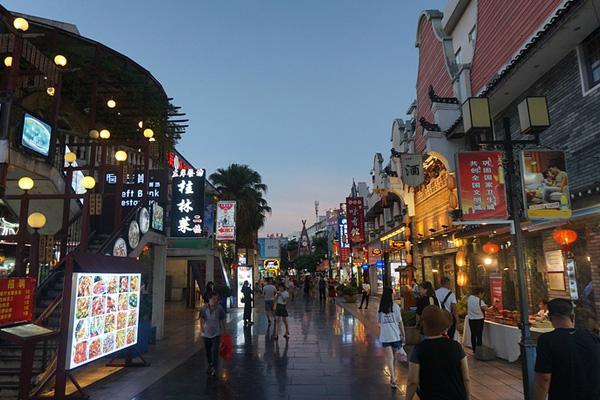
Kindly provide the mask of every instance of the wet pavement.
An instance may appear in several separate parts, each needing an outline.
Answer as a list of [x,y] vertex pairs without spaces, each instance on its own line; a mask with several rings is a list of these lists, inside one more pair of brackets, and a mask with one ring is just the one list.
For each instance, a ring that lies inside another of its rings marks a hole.
[[[285,340],[281,335],[277,341],[272,338],[272,329],[267,329],[264,313],[261,306],[255,310],[256,325],[246,330],[236,314],[237,310],[229,314],[230,318],[234,317],[229,328],[234,340],[234,358],[230,361],[222,362],[218,380],[205,374],[206,364],[204,351],[200,350],[133,398],[137,400],[200,399],[344,399],[403,398],[405,387],[401,386],[395,391],[389,387],[389,376],[385,368],[382,349],[376,340],[376,334],[372,327],[367,328],[349,309],[331,304],[321,305],[311,299],[298,298],[289,306],[290,340]],[[406,382],[406,368],[398,368],[397,378],[399,383]]]

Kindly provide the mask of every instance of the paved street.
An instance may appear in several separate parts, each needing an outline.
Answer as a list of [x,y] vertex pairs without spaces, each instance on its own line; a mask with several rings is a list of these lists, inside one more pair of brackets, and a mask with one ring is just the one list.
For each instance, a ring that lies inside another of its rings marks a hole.
[[[257,322],[252,329],[243,329],[237,310],[229,314],[231,332],[234,337],[235,352],[233,360],[224,364],[218,381],[206,376],[204,352],[200,350],[132,399],[138,400],[173,399],[344,399],[402,398],[406,388],[402,384],[397,391],[391,391],[380,345],[376,342],[377,329],[373,321],[376,305],[372,304],[368,311],[357,310],[355,304],[320,306],[316,301],[299,298],[290,308],[290,341],[285,341],[282,337],[277,341],[273,341],[266,329],[264,315],[261,308],[256,310]],[[492,399],[498,400],[521,398],[518,366],[500,362],[472,365],[474,383],[473,392],[475,400]],[[398,370],[398,382],[403,383],[406,379],[406,368],[401,366]]]

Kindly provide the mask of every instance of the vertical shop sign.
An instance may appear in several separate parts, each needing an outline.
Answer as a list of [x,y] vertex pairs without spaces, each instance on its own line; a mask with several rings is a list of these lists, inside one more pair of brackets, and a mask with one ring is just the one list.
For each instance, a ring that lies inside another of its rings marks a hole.
[[203,169],[195,170],[191,169],[185,170],[174,170],[172,173],[172,196],[171,219],[171,237],[185,237],[192,238],[201,236],[203,232],[202,228],[204,209],[204,195],[205,173]]
[[417,187],[421,185],[424,181],[423,160],[423,156],[420,154],[400,154],[401,176],[402,182],[408,186],[413,187]]
[[340,213],[338,216],[338,236],[339,244],[340,248],[349,248],[350,246],[348,235],[348,225],[346,215]]
[[570,295],[571,299],[575,301],[579,299],[577,283],[576,277],[575,266],[575,259],[569,258],[566,263],[566,270],[567,274],[568,288]]
[[559,219],[570,218],[572,213],[570,201],[568,178],[566,171],[565,155],[563,151],[545,150],[524,150],[521,154],[522,182],[525,210],[529,219]]
[[458,163],[459,186],[460,202],[464,221],[465,220],[506,219],[508,215],[505,186],[504,169],[502,165],[503,153],[498,151],[478,151],[476,152],[462,152],[457,155]]
[[235,219],[236,213],[236,201],[219,201],[217,204],[217,220],[216,239],[224,241],[235,241],[236,237],[236,223]]
[[364,203],[362,197],[346,197],[347,213],[347,217],[349,241],[354,245],[364,243],[365,239],[364,224]]
[[503,297],[502,292],[503,280],[501,274],[490,274],[489,280],[490,284],[491,300],[491,305],[495,307],[496,309],[501,310],[503,309]]
[[33,319],[34,301],[35,279],[31,278],[5,278],[0,280],[0,326],[13,323],[20,322],[29,321]]

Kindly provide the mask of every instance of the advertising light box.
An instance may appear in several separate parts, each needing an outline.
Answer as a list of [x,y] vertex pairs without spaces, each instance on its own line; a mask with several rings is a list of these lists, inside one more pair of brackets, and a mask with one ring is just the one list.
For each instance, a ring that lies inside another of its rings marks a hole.
[[139,315],[141,274],[114,274],[74,273],[73,280],[72,299],[69,332],[69,341],[67,357],[67,368],[71,369],[84,365],[92,361],[133,345],[137,343]]
[[51,126],[30,114],[26,113],[24,117],[23,127],[21,141],[22,146],[44,157],[48,157],[50,151],[52,134],[52,130]]

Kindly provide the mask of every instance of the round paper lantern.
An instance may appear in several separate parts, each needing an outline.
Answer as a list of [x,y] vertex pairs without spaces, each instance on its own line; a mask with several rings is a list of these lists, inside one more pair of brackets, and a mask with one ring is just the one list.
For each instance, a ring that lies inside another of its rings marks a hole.
[[460,288],[461,286],[461,288],[466,286],[468,282],[468,278],[467,274],[463,271],[459,271],[457,277],[457,283]]
[[499,249],[499,248],[498,244],[492,242],[488,242],[483,245],[483,251],[488,254],[494,254],[498,253]]
[[459,267],[463,267],[466,263],[466,255],[464,251],[458,251],[456,254],[455,259],[456,265]]
[[562,245],[569,245],[575,242],[578,237],[577,232],[571,229],[560,229],[554,231],[552,236],[555,242]]

